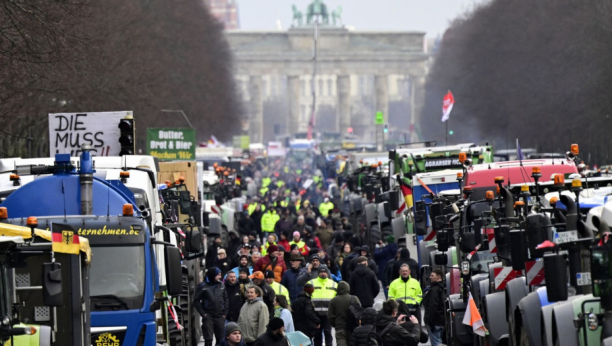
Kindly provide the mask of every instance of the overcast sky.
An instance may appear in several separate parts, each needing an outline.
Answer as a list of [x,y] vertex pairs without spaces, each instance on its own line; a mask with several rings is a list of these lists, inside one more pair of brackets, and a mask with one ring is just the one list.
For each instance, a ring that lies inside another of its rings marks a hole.
[[[442,34],[452,20],[470,10],[476,5],[487,0],[323,0],[331,11],[342,5],[342,18],[345,25],[353,27],[358,30],[425,31],[428,37],[435,37]],[[305,14],[307,5],[313,0],[238,0],[240,28],[246,30],[273,30],[277,28],[277,20],[281,23],[283,29],[287,29],[291,25],[292,15],[292,4],[294,4]]]

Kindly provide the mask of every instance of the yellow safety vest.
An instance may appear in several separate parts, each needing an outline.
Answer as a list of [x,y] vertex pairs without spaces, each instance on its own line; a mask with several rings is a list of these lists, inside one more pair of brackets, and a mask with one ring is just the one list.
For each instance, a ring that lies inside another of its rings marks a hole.
[[326,218],[328,215],[329,210],[332,210],[334,206],[332,202],[327,202],[325,203],[321,203],[319,207],[319,210],[323,218]]
[[271,180],[272,179],[268,177],[264,177],[263,179],[262,177],[262,187],[266,187],[270,184]]
[[[264,256],[266,256],[267,252],[267,248],[271,245],[267,242],[262,247],[261,255]],[[274,241],[274,245],[277,245],[276,241],[275,243]]]
[[273,209],[272,212],[265,212],[261,219],[261,223],[262,231],[267,232],[274,232],[275,225],[276,223],[280,218],[280,217]]
[[400,278],[396,279],[390,284],[388,294],[389,299],[400,300],[404,302],[409,305],[413,305],[420,304],[422,300],[422,292],[419,281],[410,277],[405,283],[400,276]]
[[290,298],[289,296],[288,289],[284,286],[277,282],[273,281],[271,285],[270,285],[273,289],[275,293],[277,296],[280,295],[285,296],[285,299],[286,297],[288,303],[290,304]]
[[335,298],[337,291],[337,284],[330,278],[325,279],[317,278],[309,281],[309,283],[313,285],[314,289],[311,299],[315,309],[313,309],[317,312],[327,313],[331,299]]
[[261,206],[260,210],[263,211],[265,211],[265,206],[258,203],[251,203],[247,209],[250,216],[253,212],[254,212],[257,205],[259,205]]
[[260,194],[261,195],[263,196],[268,192],[269,188],[267,187],[263,187],[259,190]]

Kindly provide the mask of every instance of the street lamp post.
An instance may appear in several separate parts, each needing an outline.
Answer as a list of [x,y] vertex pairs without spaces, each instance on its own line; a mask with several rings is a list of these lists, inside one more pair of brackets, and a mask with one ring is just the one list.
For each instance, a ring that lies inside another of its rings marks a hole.
[[170,113],[181,113],[191,128],[195,128],[189,120],[187,116],[184,112],[183,110],[174,110],[162,109],[161,112]]

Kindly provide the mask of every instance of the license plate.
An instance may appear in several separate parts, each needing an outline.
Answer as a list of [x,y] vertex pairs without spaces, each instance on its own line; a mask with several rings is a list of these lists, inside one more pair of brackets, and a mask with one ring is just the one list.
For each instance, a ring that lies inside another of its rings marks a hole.
[[587,272],[582,272],[584,273],[578,273],[576,274],[577,280],[577,285],[580,286],[584,286],[591,285],[591,273]]
[[556,232],[554,237],[554,241],[556,244],[560,244],[575,241],[579,240],[578,239],[577,231],[565,231],[561,232]]

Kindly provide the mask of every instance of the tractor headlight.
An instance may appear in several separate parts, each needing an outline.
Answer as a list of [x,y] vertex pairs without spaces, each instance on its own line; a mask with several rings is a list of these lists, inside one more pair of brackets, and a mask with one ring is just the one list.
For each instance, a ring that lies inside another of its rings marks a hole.
[[596,331],[599,326],[599,320],[597,316],[593,313],[590,313],[587,318],[587,320],[588,328],[592,331]]

